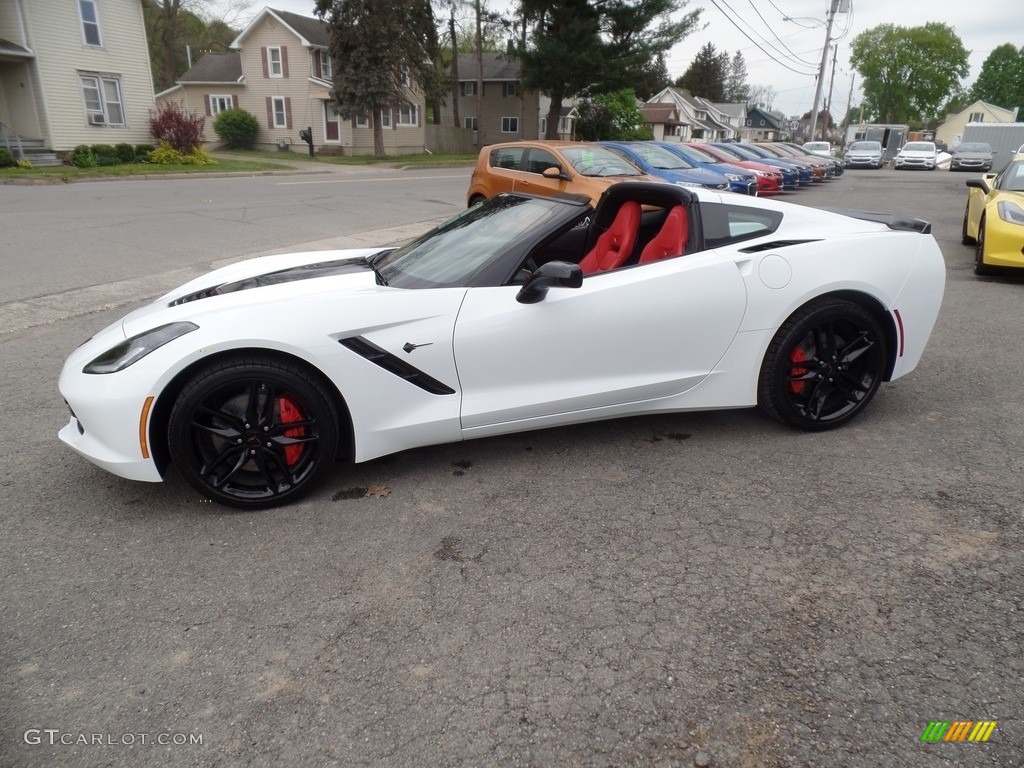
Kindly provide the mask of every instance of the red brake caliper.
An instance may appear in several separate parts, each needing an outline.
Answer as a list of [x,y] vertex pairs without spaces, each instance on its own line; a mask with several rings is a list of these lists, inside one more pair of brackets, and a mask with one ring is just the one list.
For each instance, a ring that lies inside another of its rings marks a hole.
[[[797,365],[808,359],[802,347],[799,346],[794,348],[791,354],[791,377],[799,377],[805,375],[809,369]],[[790,381],[789,385],[791,390],[794,394],[800,394],[804,389],[807,382],[797,380],[795,381]]]
[[[283,396],[278,399],[278,404],[281,424],[287,424],[303,420],[302,415],[297,405],[289,397]],[[304,444],[292,444],[284,447],[284,453],[286,464],[292,466],[297,463],[304,449]],[[284,430],[283,435],[287,437],[301,437],[305,435],[305,427]]]

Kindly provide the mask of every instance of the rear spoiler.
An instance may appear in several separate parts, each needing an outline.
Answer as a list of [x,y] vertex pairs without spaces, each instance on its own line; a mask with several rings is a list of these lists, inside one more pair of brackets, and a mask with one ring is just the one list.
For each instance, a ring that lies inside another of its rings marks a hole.
[[917,232],[921,234],[931,234],[931,224],[925,220],[888,213],[835,208],[825,208],[825,210],[850,217],[884,224],[893,230]]

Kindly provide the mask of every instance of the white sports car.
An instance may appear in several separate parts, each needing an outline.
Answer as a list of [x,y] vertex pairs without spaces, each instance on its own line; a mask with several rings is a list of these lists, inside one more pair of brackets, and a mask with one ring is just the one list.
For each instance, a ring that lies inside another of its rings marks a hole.
[[937,317],[944,288],[944,262],[927,223],[880,214],[827,212],[780,202],[665,184],[625,182],[609,188],[594,211],[586,198],[504,194],[479,204],[404,247],[282,255],[244,261],[195,279],[98,333],[69,356],[59,383],[73,414],[59,438],[95,464],[125,478],[158,482],[169,461],[204,498],[254,509],[288,502],[310,490],[341,457],[359,462],[414,447],[633,414],[756,406],[797,428],[816,431],[841,425],[865,408],[882,382],[901,377],[917,366]]

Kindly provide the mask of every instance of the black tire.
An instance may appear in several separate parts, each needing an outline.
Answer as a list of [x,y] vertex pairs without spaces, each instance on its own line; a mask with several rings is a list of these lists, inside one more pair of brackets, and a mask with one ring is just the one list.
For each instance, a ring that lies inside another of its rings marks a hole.
[[985,234],[986,218],[983,214],[979,223],[978,234],[976,240],[974,269],[974,273],[979,276],[987,276],[995,274],[995,270],[984,263]]
[[470,198],[468,202],[468,207],[471,208],[477,204],[486,200],[486,198],[482,195],[477,194]]
[[965,208],[962,226],[962,245],[972,245],[976,244],[976,239],[968,235],[968,223],[969,203]]
[[257,356],[220,362],[200,372],[183,388],[171,412],[168,431],[170,457],[181,476],[204,497],[231,506],[252,510],[276,506],[296,500],[314,487],[330,469],[338,449],[339,419],[334,402],[322,383],[297,365]]
[[880,325],[872,315],[857,304],[839,299],[822,299],[799,310],[783,324],[771,342],[762,364],[759,381],[758,404],[770,416],[802,430],[820,431],[840,426],[853,418],[869,404],[885,376],[888,360],[886,337]]

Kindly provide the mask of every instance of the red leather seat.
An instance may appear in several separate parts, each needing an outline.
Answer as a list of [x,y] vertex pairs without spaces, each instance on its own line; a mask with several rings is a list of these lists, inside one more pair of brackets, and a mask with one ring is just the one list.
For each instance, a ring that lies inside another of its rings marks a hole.
[[644,247],[639,260],[640,265],[665,258],[683,255],[688,235],[688,221],[685,209],[680,205],[676,205],[668,214],[659,233]]
[[641,205],[634,201],[626,201],[620,208],[611,226],[598,239],[593,249],[579,262],[584,275],[618,268],[629,258],[633,250],[641,218]]

